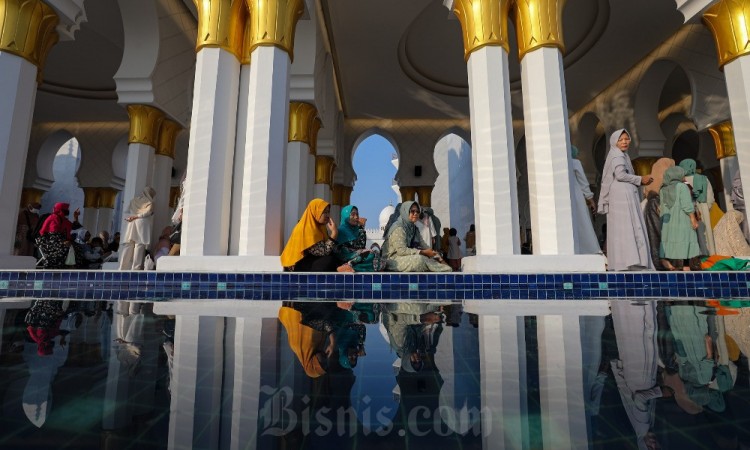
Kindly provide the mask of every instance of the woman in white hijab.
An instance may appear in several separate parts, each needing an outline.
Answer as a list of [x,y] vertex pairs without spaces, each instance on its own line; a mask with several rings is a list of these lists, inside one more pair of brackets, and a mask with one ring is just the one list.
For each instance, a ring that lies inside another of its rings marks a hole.
[[631,140],[629,133],[624,128],[614,132],[610,138],[610,149],[605,162],[598,206],[598,214],[607,214],[607,248],[608,270],[620,271],[627,270],[653,270],[645,224],[640,204],[639,185],[648,185],[654,181],[650,174],[642,177],[635,174],[631,161],[627,153]]
[[119,260],[119,266],[120,270],[143,270],[144,261],[146,248],[150,245],[151,239],[151,232],[154,206],[153,201],[155,194],[155,190],[150,187],[145,187],[142,194],[132,200],[129,206],[129,211],[131,215],[125,219],[128,223],[122,242]]

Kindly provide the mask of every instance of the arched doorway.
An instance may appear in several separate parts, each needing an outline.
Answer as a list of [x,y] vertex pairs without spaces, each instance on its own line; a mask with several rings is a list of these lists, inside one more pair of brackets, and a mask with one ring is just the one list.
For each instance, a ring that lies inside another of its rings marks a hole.
[[[434,162],[438,172],[431,198],[432,208],[435,214],[440,219],[442,228],[456,228],[458,235],[462,240],[471,225],[475,223],[472,159],[471,146],[468,141],[468,136],[462,136],[462,132],[458,130],[449,130],[436,142],[433,153]],[[442,235],[442,230],[436,230],[437,234]]]
[[[70,214],[69,219],[73,221],[73,213],[77,208],[83,213],[84,194],[79,184],[76,176],[81,162],[81,148],[76,138],[70,136],[55,152],[51,162],[51,174],[54,181],[49,189],[42,197],[42,213],[51,212],[55,203],[62,202],[70,204]],[[47,159],[46,164],[49,164],[49,155],[45,158],[44,145],[40,154],[40,165],[45,163],[42,159]],[[79,219],[83,221],[83,216]]]

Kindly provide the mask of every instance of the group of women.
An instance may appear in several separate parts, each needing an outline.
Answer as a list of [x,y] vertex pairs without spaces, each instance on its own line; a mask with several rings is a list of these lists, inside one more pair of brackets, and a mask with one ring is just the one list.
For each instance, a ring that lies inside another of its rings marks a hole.
[[[714,195],[707,177],[696,173],[696,161],[687,158],[678,165],[671,158],[661,158],[653,165],[651,175],[637,176],[627,152],[631,142],[630,134],[622,128],[611,135],[610,149],[605,162],[597,212],[607,215],[607,257],[609,270],[700,270],[700,257],[717,254],[709,212],[713,204]],[[644,186],[646,198],[642,203],[639,186]]]
[[352,204],[342,208],[341,220],[338,225],[330,218],[330,205],[322,199],[313,199],[308,205],[294,229],[281,256],[281,262],[285,271],[310,272],[369,272],[386,270],[404,272],[448,272],[453,271],[439,253],[435,251],[422,238],[416,224],[422,212],[420,205],[414,201],[407,201],[400,204],[398,218],[387,228],[384,245],[381,250],[374,246],[370,249],[366,248],[367,235],[364,227],[366,219],[360,218],[358,208]]

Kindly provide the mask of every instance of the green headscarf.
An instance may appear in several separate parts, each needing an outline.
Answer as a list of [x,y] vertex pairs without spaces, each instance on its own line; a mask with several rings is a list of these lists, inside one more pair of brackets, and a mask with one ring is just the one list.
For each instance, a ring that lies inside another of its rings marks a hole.
[[707,187],[708,181],[707,177],[697,173],[695,173],[697,165],[694,159],[686,159],[680,162],[679,166],[683,168],[686,176],[693,176],[692,189],[693,187],[693,198],[700,203],[706,203],[707,199]]
[[671,208],[675,204],[677,196],[677,185],[681,183],[685,176],[685,172],[683,168],[678,166],[671,167],[665,171],[662,186],[660,192],[660,198],[661,204],[667,208]]
[[357,207],[353,205],[348,205],[341,209],[341,217],[339,227],[339,234],[337,240],[338,244],[344,244],[356,240],[359,235],[359,226],[351,225],[349,222],[350,215],[353,209],[357,209]]
[[571,157],[576,160],[579,153],[579,149],[575,146],[571,146]]

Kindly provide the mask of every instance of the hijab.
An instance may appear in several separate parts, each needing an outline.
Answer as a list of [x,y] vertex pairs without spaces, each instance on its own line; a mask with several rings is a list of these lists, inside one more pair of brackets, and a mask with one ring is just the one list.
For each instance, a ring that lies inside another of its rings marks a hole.
[[571,156],[573,159],[577,159],[579,153],[579,149],[575,146],[572,145],[571,148]]
[[670,208],[675,204],[677,197],[677,185],[683,182],[685,175],[685,170],[678,166],[668,168],[664,174],[663,184],[660,193],[660,201],[666,208]]
[[414,204],[419,208],[419,204],[415,201],[404,201],[398,210],[399,216],[390,228],[386,237],[387,240],[396,229],[403,229],[405,232],[407,245],[411,246],[419,232],[415,224],[409,220],[409,211]]
[[328,238],[326,225],[318,222],[323,212],[329,205],[326,201],[317,198],[310,201],[298,223],[296,224],[284,249],[281,255],[281,262],[283,267],[292,267],[304,257],[304,251],[315,244]]
[[344,244],[358,239],[360,226],[358,225],[351,225],[349,221],[352,210],[359,209],[353,205],[348,205],[341,209],[341,217],[339,227],[339,232],[337,241],[341,244]]
[[654,181],[649,185],[645,186],[645,194],[647,198],[651,194],[658,195],[662,185],[665,171],[670,168],[675,166],[675,161],[670,158],[661,158],[655,162],[651,170],[651,175]]
[[147,214],[153,212],[153,199],[156,193],[154,189],[147,186],[143,190],[141,195],[133,198],[129,206],[129,209],[132,214],[142,215]]
[[612,134],[609,139],[610,147],[604,165],[602,182],[600,191],[598,208],[597,212],[600,214],[607,214],[609,210],[609,192],[612,184],[616,181],[614,177],[614,169],[619,165],[625,165],[626,170],[633,175],[634,171],[631,161],[628,155],[617,147],[617,143],[620,137],[624,133],[630,136],[626,129],[619,129]]
[[685,176],[693,176],[692,186],[693,190],[693,195],[696,201],[700,203],[706,203],[707,199],[707,188],[708,180],[706,176],[696,173],[697,164],[696,164],[695,160],[689,158],[680,162],[679,166],[683,168],[685,172]]

